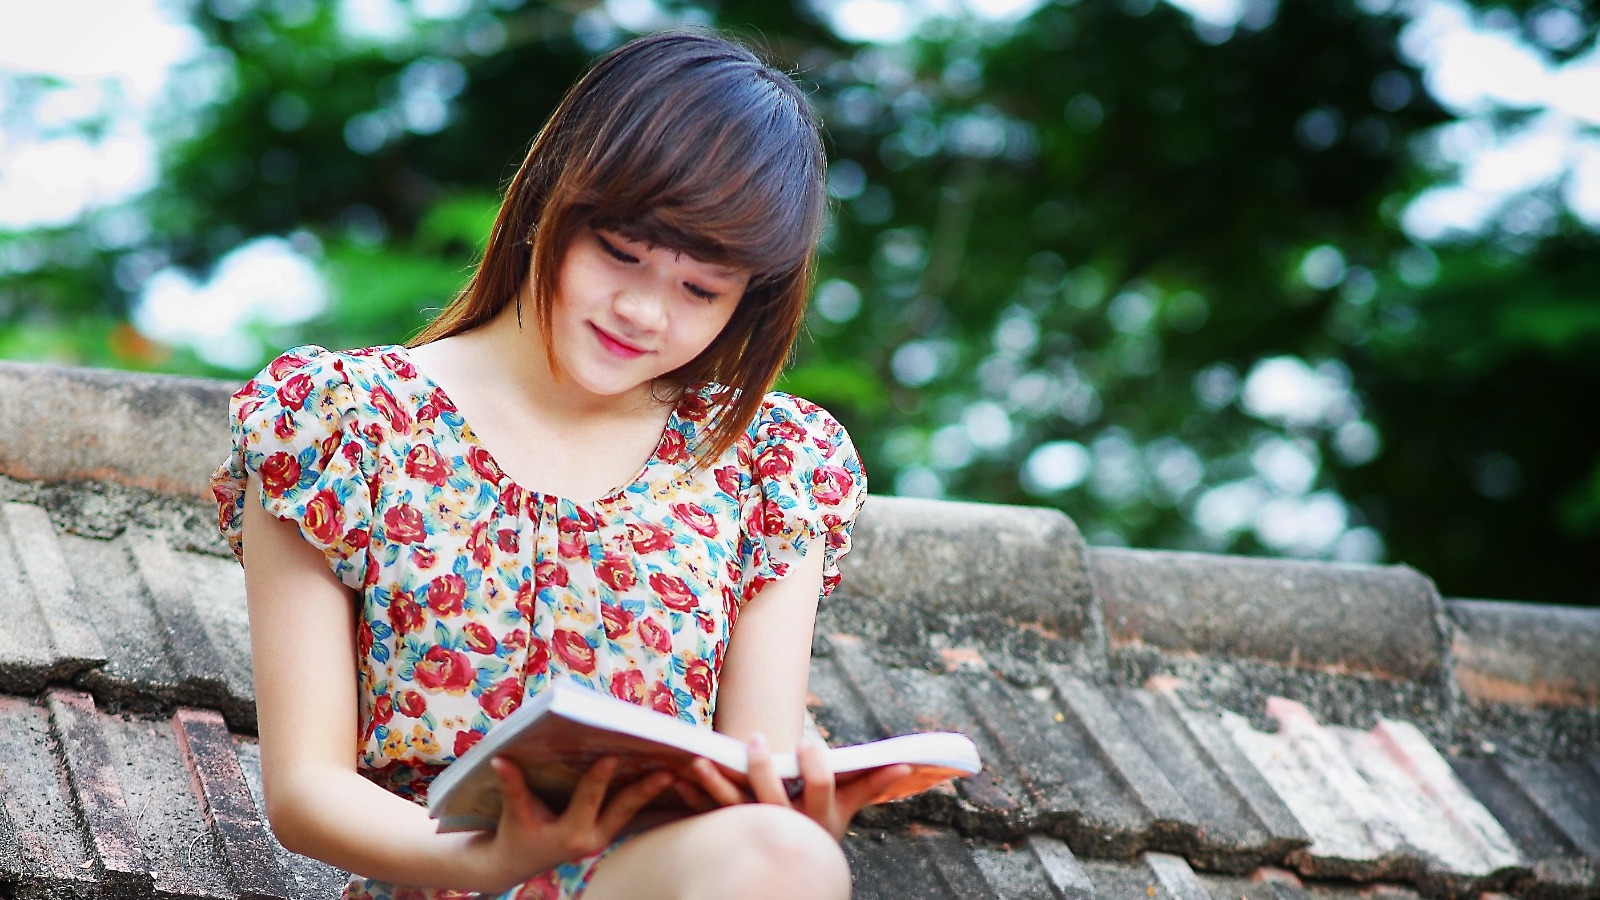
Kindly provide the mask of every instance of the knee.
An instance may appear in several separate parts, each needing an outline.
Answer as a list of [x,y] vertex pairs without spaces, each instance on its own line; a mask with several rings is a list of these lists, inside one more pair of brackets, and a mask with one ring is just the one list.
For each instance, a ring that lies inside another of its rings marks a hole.
[[735,896],[791,897],[848,897],[851,891],[848,864],[838,841],[815,821],[790,808],[761,804],[748,804],[723,809],[726,843],[723,856],[729,863],[726,872]]

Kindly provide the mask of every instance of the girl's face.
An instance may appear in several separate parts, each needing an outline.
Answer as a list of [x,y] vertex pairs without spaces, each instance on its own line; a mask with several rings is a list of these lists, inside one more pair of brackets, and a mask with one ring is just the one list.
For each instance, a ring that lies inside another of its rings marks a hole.
[[673,250],[630,239],[606,228],[579,231],[563,257],[552,312],[553,345],[560,369],[581,388],[597,396],[615,397],[637,389],[695,359],[718,336],[733,314],[749,281],[750,272],[707,263]]

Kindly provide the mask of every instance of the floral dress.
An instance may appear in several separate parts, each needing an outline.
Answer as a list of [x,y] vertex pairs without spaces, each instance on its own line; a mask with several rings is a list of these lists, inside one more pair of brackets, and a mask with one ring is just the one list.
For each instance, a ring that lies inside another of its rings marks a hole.
[[[505,475],[442,390],[415,366],[400,345],[341,352],[306,345],[281,355],[234,395],[231,406],[233,451],[211,479],[222,531],[242,560],[241,527],[248,473],[259,474],[265,510],[296,525],[343,583],[358,593],[359,772],[388,790],[421,804],[435,775],[521,703],[559,676],[706,728],[711,728],[722,661],[740,605],[783,574],[817,541],[825,554],[823,595],[837,583],[852,524],[865,496],[865,475],[847,433],[823,408],[774,391],[738,442],[718,459],[693,467],[692,453],[710,425],[714,385],[685,393],[672,411],[657,447],[634,480],[598,500],[582,502],[529,490]],[[600,852],[553,869],[507,894],[508,898],[572,897],[580,893]],[[345,889],[350,898],[448,897],[458,893],[400,888],[356,875]]]

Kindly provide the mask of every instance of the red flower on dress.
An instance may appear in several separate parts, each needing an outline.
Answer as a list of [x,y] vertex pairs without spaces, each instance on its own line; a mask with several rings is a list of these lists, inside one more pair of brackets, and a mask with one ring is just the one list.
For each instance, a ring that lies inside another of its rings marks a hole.
[[371,717],[376,724],[383,724],[388,722],[392,719],[394,712],[393,699],[387,694],[382,694],[374,698]]
[[402,590],[394,593],[389,604],[389,620],[397,634],[403,636],[421,629],[423,622],[421,607],[416,602],[411,592]]
[[440,616],[458,615],[463,612],[466,589],[465,579],[453,573],[436,577],[427,584],[426,601],[430,609]]
[[475,473],[486,480],[496,483],[500,480],[501,473],[497,465],[485,449],[475,446],[468,449],[465,455],[468,463]]
[[628,538],[631,542],[636,553],[643,554],[670,549],[674,542],[672,532],[663,526],[651,523],[629,523],[626,529]]
[[807,435],[803,426],[792,420],[785,419],[769,422],[765,429],[765,436],[771,441],[784,443],[797,444],[805,440]]
[[607,553],[596,567],[596,572],[600,579],[610,586],[613,590],[625,591],[633,587],[637,583],[637,579],[629,559],[620,555]]
[[675,518],[705,537],[716,537],[718,533],[718,527],[715,518],[705,509],[701,505],[685,502],[671,504],[670,510]]
[[469,658],[463,653],[435,645],[430,648],[414,669],[415,681],[428,689],[459,693],[463,692],[473,683],[475,671]]
[[571,629],[557,629],[553,640],[555,652],[570,669],[579,674],[592,674],[596,669],[596,657],[594,648],[590,646],[581,634]]
[[680,463],[688,458],[686,443],[683,434],[675,429],[666,432],[663,436],[656,458],[665,463]]
[[611,640],[616,640],[628,632],[633,624],[633,615],[621,606],[601,602],[601,613],[607,638]]
[[740,477],[737,469],[732,466],[724,466],[715,471],[715,479],[720,490],[727,495],[737,497],[741,490]]
[[472,561],[481,568],[488,568],[492,559],[493,548],[488,535],[489,523],[481,521],[475,524],[466,544],[467,549],[471,552]]
[[473,730],[458,731],[455,737],[453,751],[457,758],[463,755],[480,741],[484,736],[484,732]]
[[758,475],[764,478],[773,478],[789,474],[792,470],[794,454],[792,449],[788,444],[778,443],[769,446],[760,454],[756,462],[755,468]]
[[669,653],[671,649],[670,633],[657,620],[648,616],[638,619],[638,629],[641,640],[648,647],[662,653]]
[[395,702],[396,706],[402,714],[410,718],[416,719],[421,717],[426,711],[427,706],[425,698],[416,691],[407,690],[400,693]]
[[519,649],[527,645],[529,633],[526,629],[521,628],[517,628],[506,634],[499,642],[501,646],[512,650]]
[[275,436],[285,442],[294,441],[295,435],[294,420],[289,412],[283,412],[274,419],[273,427]]
[[330,489],[321,489],[307,505],[303,520],[304,525],[318,543],[331,546],[343,532],[343,510],[335,494]]
[[259,472],[264,488],[269,495],[281,497],[285,492],[297,484],[301,475],[301,467],[296,457],[289,453],[280,451],[272,454],[261,464]]
[[850,472],[842,467],[830,465],[825,465],[817,468],[813,474],[813,495],[818,502],[829,505],[839,504],[845,499],[854,483],[854,479]]
[[645,698],[644,689],[644,674],[635,668],[614,673],[611,677],[610,690],[614,697],[637,704],[642,704]]
[[516,530],[507,528],[496,532],[496,544],[503,553],[514,554],[519,551],[519,536]]
[[667,715],[676,717],[678,710],[676,698],[671,688],[660,681],[651,687],[648,703],[652,709]]
[[417,370],[411,362],[395,352],[387,352],[382,354],[380,358],[384,365],[402,378],[409,380],[417,377]]
[[518,678],[510,677],[499,682],[479,696],[478,703],[491,719],[502,719],[519,706],[523,698],[523,687]]
[[528,653],[528,659],[525,669],[526,675],[535,676],[546,673],[549,667],[550,653],[548,642],[542,639],[534,638],[531,643]]
[[302,367],[308,362],[308,358],[295,354],[285,354],[272,361],[268,368],[269,377],[276,381],[280,381],[287,377],[293,372]]
[[381,386],[377,386],[372,389],[369,395],[372,404],[384,417],[389,423],[392,430],[396,432],[403,433],[410,431],[412,423],[410,415],[399,405],[391,392]]
[[681,577],[667,575],[663,573],[652,573],[648,580],[650,586],[664,605],[671,609],[681,612],[689,612],[698,606],[698,599],[690,587]]
[[436,552],[425,546],[418,545],[413,547],[411,558],[412,562],[416,568],[424,570],[432,568],[437,562]]
[[405,459],[404,468],[408,475],[435,486],[443,486],[453,471],[448,462],[443,459],[430,444],[418,444],[411,449]]
[[700,700],[709,702],[714,678],[710,663],[706,659],[696,658],[689,663],[685,676],[685,682],[692,696]]
[[536,597],[534,584],[529,582],[523,582],[518,587],[516,594],[516,607],[524,622],[531,626],[534,613],[534,605]]
[[410,544],[422,541],[426,536],[425,523],[421,512],[412,506],[404,505],[387,509],[383,516],[387,539],[390,543],[401,544]]
[[545,559],[538,562],[535,567],[535,582],[539,589],[547,588],[552,586],[563,587],[569,584],[569,577],[566,569],[554,560]]
[[313,388],[314,384],[310,376],[304,373],[297,373],[286,380],[277,390],[276,395],[279,404],[286,409],[294,409],[302,407]]
[[464,637],[468,647],[475,652],[486,655],[494,654],[498,645],[496,639],[487,626],[480,622],[473,621],[467,623],[463,628]]
[[776,501],[768,499],[761,502],[757,508],[754,519],[750,524],[750,530],[753,535],[779,536],[785,533],[785,518],[783,509]]

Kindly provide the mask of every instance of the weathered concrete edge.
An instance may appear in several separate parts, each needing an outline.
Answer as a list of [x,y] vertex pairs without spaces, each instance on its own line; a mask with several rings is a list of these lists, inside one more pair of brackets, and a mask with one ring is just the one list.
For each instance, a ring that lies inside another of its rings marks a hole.
[[1453,652],[1456,676],[1465,697],[1473,704],[1484,706],[1538,707],[1600,707],[1600,609],[1469,599],[1449,599],[1444,602],[1454,625]]
[[226,413],[228,398],[238,385],[221,380],[0,361],[0,435],[0,473],[19,480],[51,482],[105,481],[193,499],[206,498],[209,474],[227,453]]

